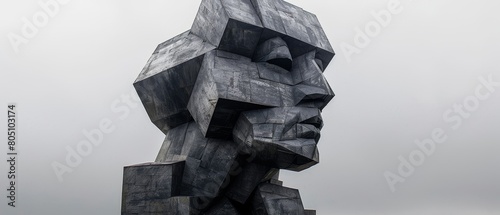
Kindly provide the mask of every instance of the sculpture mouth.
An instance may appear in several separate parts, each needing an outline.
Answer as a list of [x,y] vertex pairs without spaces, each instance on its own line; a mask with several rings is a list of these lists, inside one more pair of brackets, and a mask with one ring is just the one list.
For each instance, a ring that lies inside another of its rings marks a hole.
[[289,127],[285,125],[285,128],[279,141],[285,141],[301,139],[313,139],[316,143],[319,141],[320,137],[321,130],[323,126],[323,122],[322,118],[320,114],[317,115],[297,123]]
[[294,126],[295,127],[291,129],[285,133],[283,135],[279,140],[281,142],[288,142],[294,140],[304,140],[302,141],[309,140],[314,140],[316,144],[317,142],[318,144],[321,134],[320,129],[312,125],[299,123]]
[[299,123],[301,124],[312,125],[320,130],[322,129],[323,125],[324,125],[323,120],[320,114],[318,113],[319,114],[315,116],[301,122]]
[[300,171],[306,169],[319,162],[319,153],[317,147],[320,137],[320,132],[323,126],[323,120],[321,116],[321,111],[318,107],[313,107],[293,106],[295,107],[281,107],[248,111],[244,112],[240,115],[233,132],[234,141],[240,144],[243,154],[246,153],[256,155],[257,161],[263,163],[274,168],[285,169],[296,171]]
[[302,131],[300,134],[298,131],[297,138],[310,139],[315,139],[317,143],[318,142],[320,137],[321,131],[320,133],[321,129],[320,128],[313,125],[314,127],[313,126],[312,128],[310,124],[298,124],[298,126],[300,126],[308,128],[308,130],[306,131]]

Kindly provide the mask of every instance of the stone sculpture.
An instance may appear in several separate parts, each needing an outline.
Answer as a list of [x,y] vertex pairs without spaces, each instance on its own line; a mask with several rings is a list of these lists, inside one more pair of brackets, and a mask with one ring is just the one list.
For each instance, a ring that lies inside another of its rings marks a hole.
[[315,210],[304,210],[298,190],[284,187],[278,178],[280,169],[300,171],[317,164],[319,160],[317,145],[323,123],[320,112],[335,95],[322,74],[334,56],[334,52],[316,16],[296,6],[281,0],[203,0],[191,29],[159,45],[136,80],[134,85],[151,120],[166,136],[155,162],[125,167],[123,181],[122,214],[295,214],[300,215],[315,214]]

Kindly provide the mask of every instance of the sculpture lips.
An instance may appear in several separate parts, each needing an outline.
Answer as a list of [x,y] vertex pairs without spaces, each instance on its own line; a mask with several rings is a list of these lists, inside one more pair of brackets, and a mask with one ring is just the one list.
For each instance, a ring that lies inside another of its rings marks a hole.
[[323,125],[323,120],[320,114],[317,115],[313,117],[308,119],[301,122],[299,123],[302,124],[307,124],[312,125],[314,126],[320,130],[322,129]]
[[297,138],[311,139],[315,139],[317,143],[318,142],[320,137],[320,129],[309,124],[298,124],[297,127]]
[[307,119],[300,122],[296,125],[296,137],[299,138],[309,139],[313,139],[317,142],[319,141],[320,137],[320,130],[322,129],[323,125],[323,121],[319,110],[317,114]]
[[321,135],[320,132],[322,124],[318,122],[319,123],[306,123],[302,122],[294,125],[288,130],[284,132],[280,139],[280,141],[294,140],[299,139],[311,139],[315,140],[316,144],[319,140]]

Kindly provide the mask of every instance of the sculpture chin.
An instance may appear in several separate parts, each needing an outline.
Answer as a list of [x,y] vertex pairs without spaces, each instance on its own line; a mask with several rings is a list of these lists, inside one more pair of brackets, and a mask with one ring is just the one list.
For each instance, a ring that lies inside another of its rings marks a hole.
[[252,147],[256,153],[256,158],[257,162],[261,162],[275,168],[296,171],[301,171],[319,163],[319,153],[317,149],[317,142],[313,139],[306,139],[300,138],[295,140],[277,141],[268,142],[268,141],[257,140],[253,142]]

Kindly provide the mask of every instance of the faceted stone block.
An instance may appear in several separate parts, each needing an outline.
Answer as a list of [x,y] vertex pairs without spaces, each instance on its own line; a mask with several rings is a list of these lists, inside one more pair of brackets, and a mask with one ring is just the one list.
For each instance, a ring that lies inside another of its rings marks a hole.
[[161,215],[198,215],[203,214],[203,211],[208,207],[206,202],[212,201],[205,198],[200,197],[186,196],[175,196],[177,197],[172,197],[167,200],[165,206],[166,208],[165,213],[161,213]]
[[218,201],[215,205],[208,209],[208,211],[203,214],[207,215],[238,215],[240,214],[236,209],[234,205],[226,198],[222,198],[222,199]]
[[214,45],[219,49],[249,57],[253,55],[255,48],[259,43],[276,36],[283,37],[291,46],[290,50],[294,58],[313,50],[317,49],[318,57],[322,62],[325,68],[329,63],[335,54],[316,16],[306,11],[301,8],[281,0],[203,0],[191,30],[195,34]]
[[191,196],[202,196],[215,197],[222,188],[224,180],[229,174],[232,165],[238,154],[237,145],[230,141],[215,139],[206,139],[203,135],[195,122],[190,122],[177,127],[167,132],[164,142],[157,157],[156,162],[164,162],[185,161],[181,186],[182,188],[180,195]]
[[182,179],[182,175],[184,167],[184,162],[175,162],[171,163],[149,163],[130,166],[125,167],[124,170],[122,196],[122,214],[134,214],[163,213],[167,212],[166,203],[167,199],[180,193],[180,186]]
[[197,78],[204,54],[216,47],[188,31],[169,40],[159,45],[136,80],[134,86],[152,122],[161,130],[165,133],[172,128],[190,121],[192,118],[187,109],[187,105]]
[[244,205],[255,189],[261,182],[261,181],[266,180],[266,175],[275,170],[265,165],[254,163],[249,163],[242,167],[241,173],[231,178],[231,183],[227,190],[225,195],[230,199],[231,199]]
[[300,195],[298,190],[284,187],[268,183],[262,183],[256,190],[253,201],[253,208],[252,215],[275,215],[279,214],[294,215],[305,215],[305,211],[301,200]]
[[262,25],[260,19],[255,10],[250,0],[203,0],[190,31],[214,45],[219,49],[245,56],[250,57],[252,56],[257,45],[262,31]]
[[316,211],[314,210],[305,210],[305,215],[316,215]]
[[262,42],[271,38],[278,36],[282,37],[289,45],[292,57],[296,57],[316,49],[318,53],[318,57],[322,62],[325,69],[331,61],[335,54],[316,16],[311,13],[306,11],[301,8],[282,0],[251,0],[261,20],[264,29],[260,41]]

